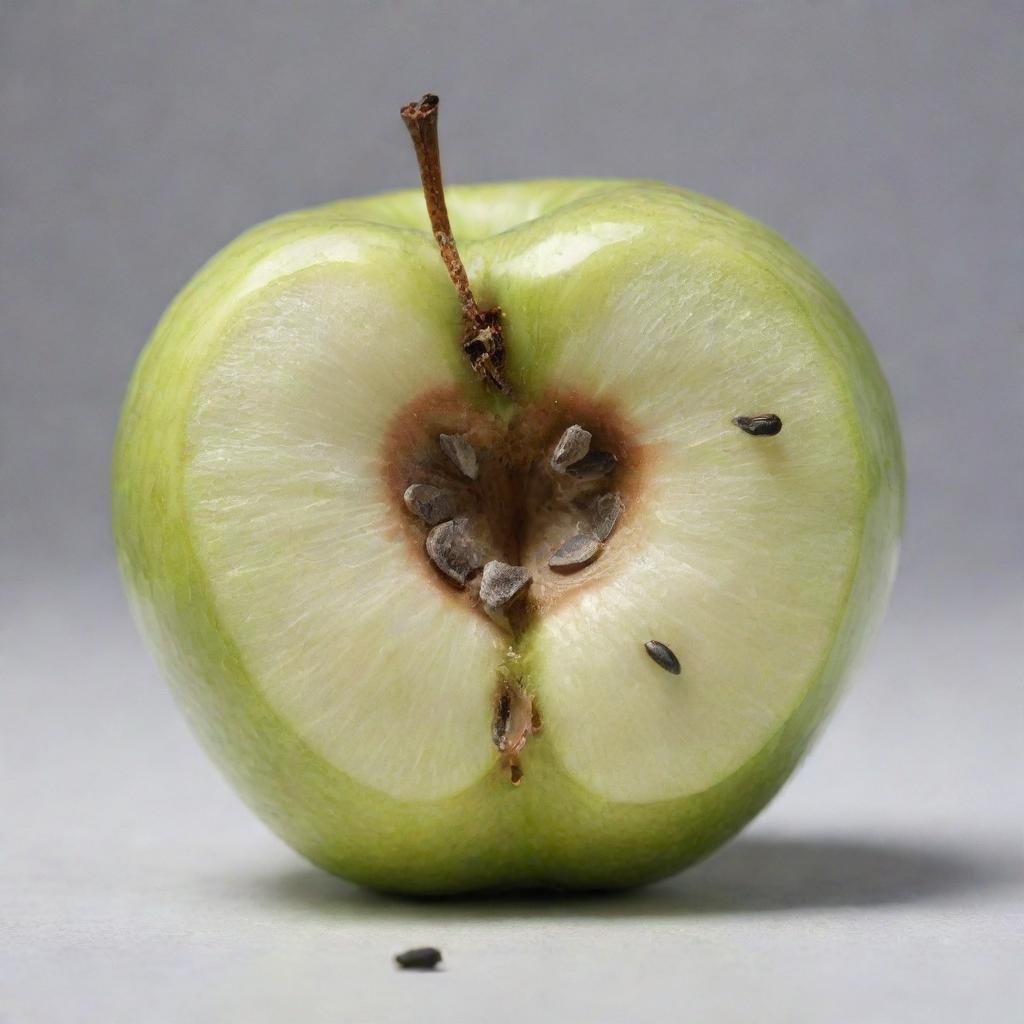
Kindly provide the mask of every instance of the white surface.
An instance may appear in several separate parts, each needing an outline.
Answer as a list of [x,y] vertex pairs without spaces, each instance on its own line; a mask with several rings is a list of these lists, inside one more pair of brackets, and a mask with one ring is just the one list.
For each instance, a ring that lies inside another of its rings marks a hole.
[[[1007,1021],[1018,1018],[1024,998],[1020,967],[1024,909],[1021,836],[1019,643],[1011,639],[1019,608],[1000,598],[974,594],[974,617],[965,623],[951,610],[897,607],[825,738],[794,781],[755,825],[710,861],[685,875],[634,893],[591,897],[409,902],[368,894],[310,868],[272,837],[235,798],[194,744],[127,619],[111,573],[28,585],[25,602],[3,613],[3,890],[0,894],[0,1019],[6,1024],[65,1021],[162,1022],[513,1021],[912,1022]],[[397,972],[390,957],[404,948],[427,943],[443,949],[445,969],[435,975]],[[1006,696],[1004,701],[965,699],[965,691]]]

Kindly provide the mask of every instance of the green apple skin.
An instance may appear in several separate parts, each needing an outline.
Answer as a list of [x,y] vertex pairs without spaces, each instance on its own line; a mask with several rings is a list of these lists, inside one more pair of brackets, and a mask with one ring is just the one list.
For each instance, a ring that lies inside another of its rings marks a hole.
[[[694,863],[731,837],[765,806],[797,765],[836,697],[840,681],[880,617],[894,573],[903,513],[904,474],[899,434],[888,388],[862,332],[837,294],[806,261],[769,230],[722,204],[676,188],[645,182],[568,180],[450,188],[453,225],[483,299],[506,309],[513,386],[526,395],[545,355],[517,351],[517,317],[541,318],[558,295],[542,280],[531,294],[511,293],[473,262],[473,239],[493,235],[542,212],[546,215],[515,228],[539,237],[600,221],[634,225],[644,244],[670,248],[696,236],[713,236],[767,283],[801,304],[830,354],[847,393],[863,466],[863,535],[845,609],[820,672],[782,728],[735,773],[694,796],[643,804],[609,802],[584,788],[565,771],[544,742],[530,750],[528,783],[514,790],[498,771],[451,798],[422,803],[403,802],[359,783],[319,757],[268,704],[219,618],[208,580],[195,552],[182,486],[187,424],[197,380],[215,357],[217,335],[208,326],[228,316],[236,287],[258,263],[289,246],[337,231],[370,232],[400,258],[412,244],[421,256],[431,245],[426,218],[419,192],[395,193],[288,214],[248,231],[211,260],[180,293],[166,312],[135,369],[115,446],[113,501],[114,530],[120,565],[135,615],[203,745],[254,810],[281,838],[317,865],[360,884],[397,892],[435,894],[514,886],[617,888],[652,881]],[[453,308],[452,376],[472,395],[480,391],[458,352],[458,308],[439,259],[417,258],[415,272],[394,280],[393,288],[429,290]],[[617,257],[611,272],[628,270]]]

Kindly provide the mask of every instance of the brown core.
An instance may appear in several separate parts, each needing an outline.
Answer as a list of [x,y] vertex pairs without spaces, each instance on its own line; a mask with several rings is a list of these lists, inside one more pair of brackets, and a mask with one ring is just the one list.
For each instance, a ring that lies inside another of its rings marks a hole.
[[[405,537],[411,563],[428,578],[439,596],[461,602],[486,615],[479,598],[480,567],[491,558],[528,570],[531,583],[510,605],[487,618],[517,636],[532,616],[612,577],[635,546],[647,452],[633,441],[633,430],[611,403],[587,400],[577,394],[549,392],[505,421],[466,404],[453,389],[440,389],[422,394],[395,417],[385,439],[382,463],[383,484],[394,506],[396,527]],[[472,539],[479,549],[478,568],[470,571],[463,587],[439,570],[426,554],[430,526],[411,512],[402,496],[413,484],[425,484],[449,494],[454,520],[465,519]],[[625,508],[611,535],[602,541],[600,553],[588,564],[568,572],[550,567],[549,560],[569,539],[593,522],[596,499],[610,492],[620,496]],[[581,424],[594,435],[590,448],[615,455],[614,469],[605,477],[583,480],[553,469],[549,460],[561,435],[572,424]],[[439,434],[460,435],[473,447],[480,467],[477,479],[467,479],[441,450]]]

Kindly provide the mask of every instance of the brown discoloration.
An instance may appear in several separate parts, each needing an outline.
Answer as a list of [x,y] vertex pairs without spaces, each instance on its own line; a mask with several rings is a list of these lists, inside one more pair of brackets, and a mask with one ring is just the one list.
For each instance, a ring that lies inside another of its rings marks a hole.
[[523,777],[520,756],[531,734],[536,731],[535,722],[539,727],[539,720],[532,697],[525,691],[520,682],[504,679],[499,685],[495,700],[495,712],[492,727],[492,739],[501,756],[500,760],[502,768],[508,772],[513,785],[518,785]]
[[[575,393],[550,389],[503,420],[473,404],[455,387],[425,391],[396,414],[382,440],[380,461],[383,487],[394,513],[390,527],[408,549],[410,566],[440,599],[456,601],[485,618],[495,629],[520,634],[533,618],[610,580],[629,562],[641,537],[644,486],[655,451],[635,443],[636,432],[612,401],[594,401]],[[467,518],[486,558],[524,567],[533,579],[527,592],[511,605],[503,621],[487,615],[478,595],[478,579],[470,579],[460,592],[443,580],[423,555],[428,527],[406,509],[402,496],[412,483],[425,483],[450,493],[454,516]],[[581,527],[581,516],[604,492],[618,493],[626,511],[598,560],[564,576],[547,566],[551,554]],[[566,428],[581,423],[594,436],[594,448],[612,453],[618,461],[610,476],[594,481],[578,481],[552,470],[549,459]],[[479,456],[478,480],[466,479],[441,452],[437,439],[441,433],[463,435]]]
[[530,592],[530,603],[534,614],[543,614],[568,601],[577,600],[594,587],[600,587],[629,563],[642,538],[643,516],[638,514],[643,505],[646,482],[657,455],[656,447],[641,445],[636,441],[637,431],[612,400],[596,400],[578,392],[550,389],[540,395],[533,409],[523,415],[533,415],[531,443],[545,451],[551,451],[564,430],[573,423],[583,424],[594,436],[592,447],[612,452],[618,461],[615,471],[609,478],[595,482],[593,496],[584,489],[580,497],[583,502],[610,487],[621,496],[627,511],[615,535],[615,541],[606,548],[599,559],[569,576],[564,576],[547,567],[547,558],[577,527],[578,517],[567,511],[560,519],[548,521],[535,520],[523,539],[520,563],[530,568],[533,576]]

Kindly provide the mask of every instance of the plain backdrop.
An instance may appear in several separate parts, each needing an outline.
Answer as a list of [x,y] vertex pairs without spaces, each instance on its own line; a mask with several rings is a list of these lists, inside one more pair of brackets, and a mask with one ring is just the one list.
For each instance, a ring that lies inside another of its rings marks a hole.
[[[0,839],[0,1021],[550,1020],[1007,1021],[1020,1013],[1024,580],[1024,362],[1024,10],[1018,2],[449,2],[0,0]],[[162,309],[201,262],[245,227],[289,208],[417,182],[398,106],[428,90],[441,93],[444,162],[450,181],[573,175],[656,177],[712,194],[771,224],[835,281],[872,338],[896,396],[906,443],[911,491],[903,562],[889,617],[826,735],[790,786],[744,836],[692,873],[634,894],[583,899],[405,903],[361,893],[306,866],[251,817],[194,744],[128,618],[113,564],[108,501],[109,453],[122,395],[135,359]],[[442,945],[448,969],[434,977],[397,975],[389,956],[419,942]]]

